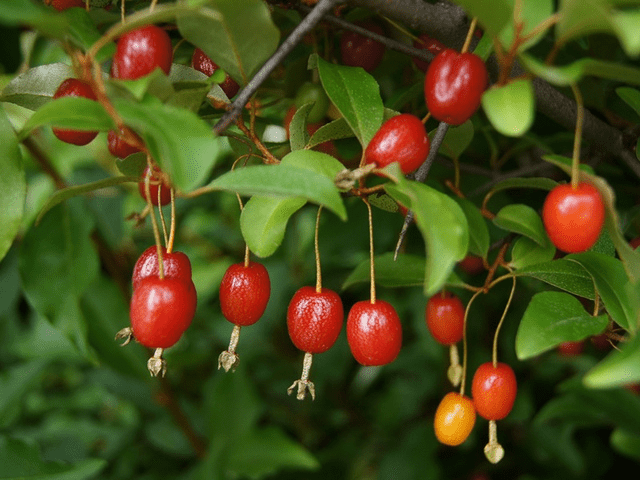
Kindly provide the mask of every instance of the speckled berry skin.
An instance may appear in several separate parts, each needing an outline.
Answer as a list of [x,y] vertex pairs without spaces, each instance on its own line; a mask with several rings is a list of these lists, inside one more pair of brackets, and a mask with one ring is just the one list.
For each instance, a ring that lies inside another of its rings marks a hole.
[[430,142],[424,126],[420,119],[410,114],[400,114],[385,121],[370,141],[365,151],[366,164],[374,163],[378,168],[383,168],[393,162],[398,162],[403,173],[407,174],[416,170],[425,160],[429,152]]
[[[61,83],[53,96],[53,99],[68,97],[81,97],[96,100],[96,97],[90,85],[84,81],[74,78],[68,78]],[[54,127],[52,129],[55,136],[63,142],[80,146],[87,145],[98,135],[97,131],[74,130]]]
[[504,363],[498,362],[494,368],[493,362],[486,362],[479,366],[474,375],[472,382],[472,396],[477,413],[484,418],[488,420],[500,420],[504,418],[511,412],[517,393],[517,383],[515,374],[511,367]]
[[368,300],[355,303],[350,310],[347,319],[347,338],[352,354],[357,362],[365,366],[376,366],[388,364],[396,358],[400,351],[402,343],[402,329],[400,320],[393,306],[386,301],[378,300],[373,303]]
[[427,107],[432,116],[437,120],[453,125],[460,125],[470,118],[480,106],[481,98],[488,84],[488,74],[484,63],[481,58],[474,54],[468,52],[463,54],[451,49],[446,49],[436,56],[430,64],[426,74],[424,88]]
[[149,348],[168,348],[174,345],[191,323],[197,306],[197,297],[193,283],[187,284],[175,278],[163,278],[152,276],[143,279],[133,293],[130,306],[131,327],[136,341]]
[[220,304],[223,316],[230,322],[239,326],[248,326],[257,322],[263,314],[267,306],[270,295],[271,285],[268,272],[262,264],[251,261],[247,267],[242,263],[232,264],[224,274],[219,291]]
[[294,295],[288,306],[287,315],[287,326],[290,337],[295,346],[302,351],[314,354],[322,353],[328,350],[336,341],[344,323],[344,311],[342,301],[337,293],[329,289],[323,288],[318,293],[314,287],[306,286],[299,289]]
[[117,43],[110,74],[113,78],[125,80],[136,79],[149,74],[159,67],[168,75],[172,64],[173,54],[171,40],[166,31],[156,25],[148,25],[128,32],[121,36]]
[[425,317],[427,326],[434,339],[444,345],[451,345],[457,343],[462,339],[464,331],[464,319],[465,309],[459,298],[449,292],[443,293],[439,293],[431,297],[427,302],[425,310]]
[[[162,247],[163,261],[163,270],[165,278],[174,278],[186,283],[192,282],[192,270],[190,261],[187,255],[182,252],[176,251],[169,253],[166,252],[166,248]],[[143,279],[150,276],[159,276],[159,265],[156,245],[152,245],[143,252],[135,263],[132,278],[133,289],[135,290]]]
[[[193,53],[191,62],[192,68],[201,72],[210,77],[212,75],[220,68],[217,64],[200,49],[196,48]],[[219,84],[219,85],[226,95],[230,99],[236,95],[240,87],[238,83],[227,74],[223,82]]]

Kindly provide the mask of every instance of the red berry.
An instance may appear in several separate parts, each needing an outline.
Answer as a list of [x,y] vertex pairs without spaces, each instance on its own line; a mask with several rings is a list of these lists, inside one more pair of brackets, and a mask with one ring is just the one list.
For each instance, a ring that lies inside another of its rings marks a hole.
[[[174,278],[184,283],[188,283],[192,281],[192,270],[190,261],[186,254],[176,251],[169,253],[166,252],[166,248],[162,247],[163,261],[163,272],[165,278]],[[145,250],[138,259],[135,264],[132,276],[132,282],[134,291],[143,279],[150,276],[159,276],[159,265],[156,245],[152,245]]]
[[436,411],[434,418],[434,427],[436,436],[439,441],[445,445],[456,446],[462,444],[469,436],[475,424],[476,418],[476,412],[473,403],[471,399],[456,392],[449,392],[441,401]]
[[111,70],[112,77],[119,79],[136,79],[149,74],[157,68],[161,68],[167,75],[170,71],[173,55],[171,40],[166,31],[154,25],[148,25],[128,32],[121,36],[117,43]]
[[74,7],[78,7],[85,8],[85,0],[46,0],[45,3],[55,8],[56,10],[61,11]]
[[[158,170],[155,168],[150,178],[149,191],[151,199],[150,200],[154,206],[158,206],[158,190],[160,187],[160,206],[168,205],[171,201],[170,185],[160,179]],[[139,192],[143,199],[147,200],[145,183],[145,179],[149,171],[149,167],[146,167],[143,174],[143,181],[139,182]]]
[[599,192],[593,185],[582,182],[575,189],[569,184],[558,185],[551,190],[545,200],[542,212],[542,218],[546,231],[554,245],[563,252],[570,253],[583,252],[593,246],[599,237],[605,218],[605,207]]
[[402,114],[393,117],[383,123],[369,143],[365,151],[366,163],[374,163],[380,169],[393,162],[398,162],[403,173],[407,174],[416,170],[425,160],[429,152],[429,139],[424,126],[419,118],[410,114]]
[[116,157],[121,158],[125,158],[133,154],[141,151],[140,149],[126,142],[121,136],[117,134],[115,130],[110,130],[108,133],[108,149],[111,154]]
[[636,249],[640,246],[640,237],[636,237],[630,241],[630,244],[631,248]]
[[[414,40],[413,45],[414,48],[426,50],[435,56],[436,56],[441,52],[446,49],[446,46],[441,42],[423,33],[424,34],[419,35],[418,39]],[[412,59],[414,63],[418,68],[424,72],[427,72],[430,62],[425,61],[414,56]]]
[[557,348],[558,353],[562,356],[570,357],[579,355],[583,352],[584,348],[584,341],[568,341],[560,344]]
[[261,263],[251,262],[246,267],[243,262],[231,265],[224,274],[220,287],[219,293],[221,309],[224,316],[229,322],[239,326],[248,326],[257,322],[263,314],[266,308],[270,295],[271,288],[269,275],[265,267]]
[[349,312],[347,320],[347,340],[354,358],[362,365],[367,366],[385,365],[395,360],[401,348],[402,340],[402,329],[400,320],[393,306],[387,302],[378,300],[374,303],[367,300],[355,303]]
[[484,270],[484,263],[482,258],[472,255],[467,255],[462,261],[458,262],[458,265],[463,271],[469,275],[476,275]]
[[446,49],[434,58],[427,71],[424,85],[427,108],[434,118],[452,125],[460,125],[470,118],[479,107],[482,95],[486,88],[488,81],[488,74],[484,63],[481,58],[474,54],[469,52],[461,54],[451,49]]
[[474,375],[472,382],[472,394],[473,400],[477,413],[484,418],[488,420],[500,420],[506,417],[510,412],[512,408],[516,397],[517,389],[517,384],[515,375],[511,367],[504,363],[498,363],[495,368],[492,362],[487,362],[479,366]]
[[318,293],[314,287],[305,286],[299,289],[294,295],[288,307],[287,316],[287,325],[290,337],[295,346],[302,351],[314,354],[322,353],[326,351],[335,343],[341,330],[344,318],[344,312],[342,302],[338,294],[330,289],[323,288]]
[[[379,42],[351,31],[345,31],[341,37],[341,53],[342,63],[348,66],[361,67],[368,72],[373,71],[380,63],[385,51],[385,46]],[[384,31],[381,26],[373,22],[355,22],[355,24],[377,34],[384,35]]]
[[136,340],[145,346],[151,348],[168,348],[175,344],[190,324],[195,313],[197,302],[196,292],[193,283],[188,284],[174,278],[167,278],[161,279],[155,276],[150,276],[143,279],[133,293],[130,308],[131,329]]
[[[191,62],[192,68],[201,72],[210,77],[215,71],[219,69],[219,66],[214,62],[200,49],[196,48],[193,53]],[[229,98],[235,97],[240,87],[238,83],[227,74],[223,82],[219,84],[221,88],[227,96]]]
[[[93,100],[97,99],[90,85],[84,81],[73,78],[68,78],[62,82],[54,94],[52,99],[56,99],[69,96],[74,97],[83,97]],[[62,141],[68,143],[80,146],[90,143],[97,135],[98,131],[89,131],[73,130],[53,127],[52,129],[55,136]]]
[[428,300],[425,311],[426,323],[429,330],[435,339],[440,343],[444,345],[451,345],[456,343],[462,339],[464,330],[464,319],[465,309],[460,299],[449,292],[442,294],[437,294],[433,296]]

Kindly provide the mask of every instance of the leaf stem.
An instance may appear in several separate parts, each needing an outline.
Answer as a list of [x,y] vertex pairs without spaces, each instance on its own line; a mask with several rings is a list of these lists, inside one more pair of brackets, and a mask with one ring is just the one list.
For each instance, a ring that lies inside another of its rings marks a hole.
[[321,204],[318,209],[316,220],[314,239],[315,258],[316,264],[316,292],[321,294],[322,288],[322,280],[321,267],[319,247],[319,224],[322,208]]
[[514,295],[516,284],[516,277],[514,274],[513,279],[513,283],[509,297],[501,318],[496,328],[493,341],[492,354],[492,361],[494,368],[497,367],[498,360],[497,359],[497,348],[498,338],[499,332],[503,323],[512,300]]
[[368,214],[369,233],[370,253],[370,299],[373,305],[376,301],[375,276],[374,246],[372,214],[372,210],[369,202],[367,198],[363,197],[362,199],[367,206]]
[[472,20],[468,30],[467,35],[465,41],[461,50],[461,53],[466,53],[468,50],[475,31],[477,23],[477,17],[474,17]]

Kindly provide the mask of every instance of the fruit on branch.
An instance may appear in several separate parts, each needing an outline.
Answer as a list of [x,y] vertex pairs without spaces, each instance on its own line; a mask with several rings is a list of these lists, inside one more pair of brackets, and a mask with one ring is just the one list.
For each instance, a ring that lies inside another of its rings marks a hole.
[[449,392],[443,398],[437,408],[434,418],[434,428],[436,437],[441,443],[451,446],[456,446],[462,444],[469,436],[475,424],[476,418],[476,412],[474,406],[473,401],[469,398],[456,392]]
[[344,313],[342,302],[338,294],[330,289],[323,288],[318,293],[315,287],[306,286],[299,289],[294,295],[288,306],[287,315],[287,326],[291,340],[298,349],[313,354],[323,353],[328,350],[336,341],[343,325]]
[[[163,206],[169,204],[171,201],[171,193],[170,191],[171,187],[165,180],[160,171],[157,167],[154,167],[150,177],[149,192],[152,205],[157,206]],[[138,184],[139,192],[143,199],[147,200],[145,183],[145,179],[149,171],[149,167],[147,166],[144,171],[143,176],[143,180]],[[158,197],[158,189],[160,189],[160,200]]]
[[498,362],[494,368],[493,362],[486,362],[479,366],[474,375],[472,382],[472,396],[475,408],[479,415],[488,420],[500,420],[506,417],[512,409],[517,393],[517,384],[515,374],[510,366],[504,363]]
[[140,152],[141,150],[135,146],[125,141],[122,136],[118,134],[115,130],[110,130],[108,133],[108,149],[110,153],[114,156],[122,159],[127,157],[132,154]]
[[427,302],[425,310],[426,323],[428,328],[435,340],[444,345],[451,345],[457,343],[462,339],[464,331],[464,321],[465,309],[460,299],[456,296],[449,292],[442,292],[431,297]]
[[[90,85],[82,80],[72,78],[68,78],[61,83],[54,94],[53,99],[68,97],[83,97],[93,100],[97,99]],[[55,136],[62,141],[68,143],[80,146],[90,143],[97,135],[98,131],[88,131],[59,128],[54,127],[52,129]]]
[[[220,67],[214,62],[199,48],[195,48],[192,56],[191,63],[192,68],[201,72],[210,77],[212,75],[217,71]],[[239,90],[240,85],[227,74],[226,75],[224,81],[219,84],[219,85],[229,99],[235,96]]]
[[396,358],[400,351],[402,343],[402,329],[400,320],[393,306],[386,301],[378,300],[374,302],[367,300],[355,303],[350,310],[347,319],[347,339],[353,356],[359,363],[365,366],[376,366],[388,364]]
[[150,348],[168,348],[175,344],[190,324],[194,316],[197,304],[197,294],[192,282],[188,284],[176,278],[160,278],[156,276],[149,276],[142,279],[133,293],[130,306],[131,327],[133,335],[139,343]]
[[78,7],[85,8],[85,0],[45,0],[45,4],[51,6],[59,11],[63,11],[70,8],[74,7]]
[[600,235],[605,219],[605,206],[599,191],[592,184],[581,182],[574,189],[571,184],[564,184],[554,187],[547,196],[543,205],[542,218],[547,234],[555,246],[560,250],[567,253],[574,253],[586,251],[594,245]]
[[[372,72],[381,62],[386,49],[383,44],[372,39],[351,31],[345,31],[342,35],[340,41],[342,63],[348,66],[361,67],[368,72]],[[354,24],[380,35],[384,35],[384,31],[382,27],[375,22],[367,21],[362,22],[354,22]]]
[[459,262],[458,261],[458,265],[463,271],[469,275],[476,275],[484,270],[484,263],[482,258],[472,255],[467,255],[464,259]]
[[[164,278],[173,278],[188,284],[192,282],[192,270],[190,261],[187,255],[182,252],[174,251],[168,254],[165,247],[161,247],[163,264],[163,270]],[[145,250],[138,259],[135,264],[132,276],[132,283],[134,291],[138,287],[143,279],[152,276],[159,276],[159,264],[156,244],[152,245]]]
[[435,119],[453,125],[460,125],[470,118],[479,107],[482,95],[488,85],[488,74],[483,60],[472,52],[460,53],[452,49],[445,49],[433,59],[426,73],[424,86],[425,98],[428,110]]
[[425,160],[429,152],[429,139],[424,126],[419,118],[410,114],[400,114],[385,121],[370,141],[365,151],[366,163],[375,165],[379,168],[383,168],[393,162],[398,162],[403,173],[407,174],[416,170]]
[[558,345],[557,350],[561,356],[570,357],[576,356],[582,353],[584,349],[584,341],[567,341]]
[[307,116],[307,121],[312,124],[320,122],[326,116],[329,105],[329,99],[321,85],[310,82],[305,82],[298,90],[294,102],[295,107],[299,108],[308,103],[312,103],[314,104]]
[[[447,48],[443,43],[431,37],[424,33],[422,33],[414,40],[413,45],[414,48],[428,51],[435,56],[436,56]],[[424,72],[427,72],[430,62],[421,59],[413,56],[412,59],[417,68]]]
[[119,38],[113,58],[111,69],[112,78],[127,80],[140,78],[153,72],[156,68],[160,68],[168,75],[172,64],[173,54],[171,39],[165,30],[155,25],[147,25],[128,32]]
[[255,262],[249,262],[248,267],[241,263],[231,265],[224,274],[220,287],[219,296],[222,313],[227,320],[237,326],[248,326],[257,322],[264,313],[270,296],[271,286],[268,272],[262,264]]

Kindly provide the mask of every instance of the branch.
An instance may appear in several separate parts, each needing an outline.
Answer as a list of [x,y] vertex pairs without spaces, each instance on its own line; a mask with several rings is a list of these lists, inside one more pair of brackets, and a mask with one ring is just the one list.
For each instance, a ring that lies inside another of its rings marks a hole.
[[270,57],[249,82],[240,92],[234,101],[231,105],[231,109],[224,115],[213,128],[215,133],[219,134],[226,130],[237,119],[245,105],[265,80],[270,76],[274,69],[278,66],[309,31],[313,29],[326,13],[337,4],[340,0],[319,0],[311,12],[296,27],[289,36],[279,47],[274,54]]

